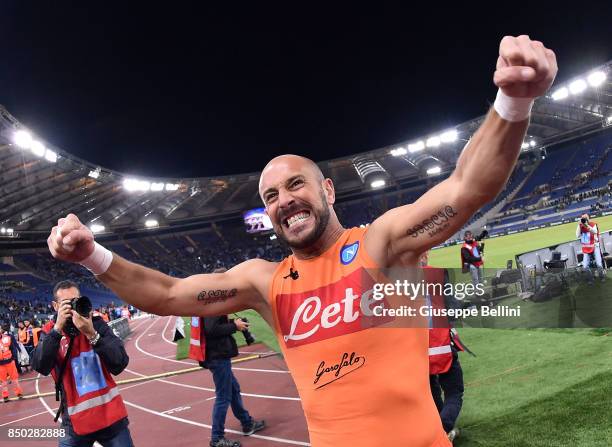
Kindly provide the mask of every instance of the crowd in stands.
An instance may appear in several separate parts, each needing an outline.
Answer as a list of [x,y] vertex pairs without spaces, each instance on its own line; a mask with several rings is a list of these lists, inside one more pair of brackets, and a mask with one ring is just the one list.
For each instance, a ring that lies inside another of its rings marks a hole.
[[0,296],[0,321],[7,322],[16,327],[18,323],[26,320],[33,321],[42,321],[49,318],[50,315],[54,313],[51,303],[47,300],[46,302],[36,300],[22,301],[11,297],[9,293],[3,292]]

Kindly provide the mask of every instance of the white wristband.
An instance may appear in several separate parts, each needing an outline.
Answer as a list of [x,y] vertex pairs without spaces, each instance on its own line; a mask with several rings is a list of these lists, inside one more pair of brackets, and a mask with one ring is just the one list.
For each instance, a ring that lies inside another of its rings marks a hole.
[[112,252],[99,244],[95,241],[95,247],[93,252],[90,256],[83,260],[80,264],[89,270],[95,275],[100,275],[106,272],[111,264],[113,257]]
[[534,98],[524,98],[507,96],[501,89],[499,89],[493,106],[499,116],[505,120],[512,122],[518,122],[526,120],[529,116],[534,102]]

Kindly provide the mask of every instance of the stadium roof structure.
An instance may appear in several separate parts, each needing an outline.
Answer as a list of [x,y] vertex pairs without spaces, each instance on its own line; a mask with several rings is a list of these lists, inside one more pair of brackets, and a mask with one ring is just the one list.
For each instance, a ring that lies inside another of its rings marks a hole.
[[[219,177],[185,178],[138,178],[98,166],[44,142],[0,105],[0,226],[3,230],[1,237],[21,237],[32,240],[43,239],[58,218],[72,212],[98,231],[113,232],[140,230],[147,228],[179,227],[195,222],[204,222],[236,217],[244,210],[262,206],[258,194],[259,172]],[[324,174],[334,179],[339,200],[356,197],[377,188],[397,189],[448,174],[452,169],[462,149],[483,120],[483,115],[453,128],[411,140],[347,157],[318,162]],[[556,83],[547,96],[538,99],[534,106],[527,137],[522,147],[526,151],[537,150],[595,132],[612,125],[612,60],[580,77]]]

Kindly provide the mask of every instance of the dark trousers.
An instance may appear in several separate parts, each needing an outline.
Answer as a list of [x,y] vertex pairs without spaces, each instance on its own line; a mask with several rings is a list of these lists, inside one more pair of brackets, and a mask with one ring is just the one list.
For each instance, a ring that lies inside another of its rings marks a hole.
[[462,370],[458,358],[457,352],[453,349],[453,360],[450,369],[444,373],[436,375],[430,375],[430,384],[432,395],[440,416],[444,429],[447,433],[454,428],[457,419],[461,409],[463,400],[464,386]]
[[216,397],[212,415],[212,436],[211,440],[215,442],[219,439],[224,437],[224,430],[227,411],[230,405],[234,415],[241,423],[243,427],[248,427],[251,423],[252,419],[248,412],[244,407],[240,393],[240,386],[232,372],[230,359],[206,361],[206,366],[212,373],[215,386],[215,393]]
[[103,447],[133,447],[134,445],[129,430],[127,426],[122,429],[111,437],[102,439],[86,436],[71,435],[68,429],[64,426],[62,426],[66,431],[66,436],[59,439],[59,447],[92,447],[97,440]]

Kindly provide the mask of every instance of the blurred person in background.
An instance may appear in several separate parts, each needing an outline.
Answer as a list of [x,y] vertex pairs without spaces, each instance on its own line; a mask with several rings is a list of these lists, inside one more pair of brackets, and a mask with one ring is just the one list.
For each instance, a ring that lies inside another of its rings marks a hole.
[[[244,407],[241,396],[240,386],[232,371],[231,364],[231,358],[238,356],[238,349],[236,341],[232,335],[238,331],[245,331],[249,324],[240,318],[228,319],[227,315],[215,317],[192,317],[190,350],[189,354],[190,358],[197,360],[201,366],[210,370],[212,374],[215,387],[215,401],[212,414],[212,430],[210,447],[240,447],[240,442],[225,438],[225,422],[227,411],[230,406],[235,417],[240,421],[245,435],[250,435],[265,428],[265,421],[253,419]],[[223,273],[228,269],[218,268],[214,273]]]
[[605,270],[603,266],[603,258],[600,243],[600,235],[598,226],[596,222],[590,219],[589,215],[585,213],[581,217],[576,230],[576,238],[580,239],[583,256],[582,265],[584,269],[590,271],[591,260],[594,259],[601,280],[605,281]]
[[17,366],[18,354],[17,341],[13,335],[9,331],[9,325],[5,323],[0,326],[0,382],[2,389],[2,397],[4,402],[9,402],[8,378],[11,381],[15,394],[19,399],[23,398],[23,392],[19,384]]
[[484,262],[484,257],[478,242],[474,237],[472,231],[466,231],[464,234],[464,242],[460,251],[463,271],[466,273],[469,271],[474,285],[482,283],[483,277],[483,273],[482,273]]

